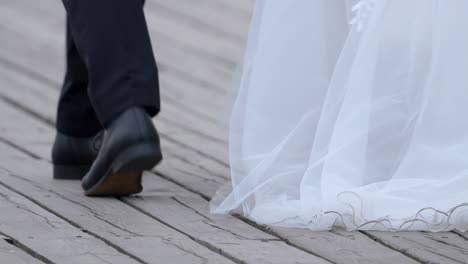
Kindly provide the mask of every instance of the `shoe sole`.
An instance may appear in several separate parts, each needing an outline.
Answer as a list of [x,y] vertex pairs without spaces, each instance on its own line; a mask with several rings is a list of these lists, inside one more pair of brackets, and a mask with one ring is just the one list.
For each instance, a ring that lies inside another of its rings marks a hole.
[[162,159],[159,146],[160,145],[152,143],[143,143],[131,147],[119,155],[113,162],[110,168],[104,177],[97,183],[84,193],[88,196],[126,196],[138,193],[140,193],[143,189],[141,182],[143,171],[152,170]]
[[54,164],[53,167],[53,177],[54,179],[63,180],[81,180],[87,173],[90,170],[91,166],[89,165],[60,165]]

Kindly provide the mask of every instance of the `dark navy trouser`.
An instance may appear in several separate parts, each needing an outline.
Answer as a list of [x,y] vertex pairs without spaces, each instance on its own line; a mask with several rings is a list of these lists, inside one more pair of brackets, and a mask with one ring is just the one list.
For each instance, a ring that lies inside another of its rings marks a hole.
[[87,137],[95,135],[109,121],[125,110],[133,106],[143,106],[152,117],[159,112],[160,106],[158,74],[143,10],[143,0],[63,0],[67,14],[66,57],[66,73],[58,106],[57,117],[57,130],[66,135],[78,137]]

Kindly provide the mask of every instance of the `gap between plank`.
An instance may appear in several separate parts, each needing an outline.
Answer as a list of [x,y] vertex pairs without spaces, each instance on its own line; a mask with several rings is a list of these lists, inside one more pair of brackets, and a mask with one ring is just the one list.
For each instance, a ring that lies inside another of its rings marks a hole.
[[19,150],[30,157],[34,159],[40,160],[44,160],[42,158],[35,154],[20,146],[4,138],[0,137],[0,142],[1,142],[15,149]]
[[378,243],[395,251],[399,252],[409,258],[415,261],[423,264],[428,262],[424,262],[416,257],[410,254],[403,250],[399,250],[391,245],[376,237],[370,233],[365,231],[358,231],[368,237],[374,241]]
[[[332,263],[330,260],[293,243],[287,239],[263,226],[257,224],[239,215],[235,215],[236,218],[248,224],[257,229],[270,234],[276,237],[290,246],[312,255],[323,259]],[[55,128],[55,123],[51,120],[17,102],[1,96],[0,97],[6,103],[13,106],[39,120]],[[183,234],[205,247],[217,253],[218,253],[231,260],[238,263],[242,263],[243,262],[232,258],[221,250],[206,243],[206,242],[195,239],[191,236],[159,220],[158,221]],[[159,176],[185,189],[186,190],[199,195],[207,201],[210,202],[210,197],[183,184],[157,171],[154,172]],[[228,167],[229,165],[219,161],[206,154],[200,152],[200,151],[169,137],[165,136],[164,138],[174,143],[188,148],[200,154],[203,154],[204,157]],[[421,263],[421,260],[416,259],[412,256],[389,245],[367,233],[361,232],[373,240],[390,249],[401,253],[410,258]],[[31,200],[45,209],[53,213],[71,224],[78,225],[68,221],[69,220],[58,215],[45,206],[43,206],[36,201]],[[130,206],[142,213],[149,215],[145,211],[133,205]],[[113,244],[95,234],[91,234],[93,235],[110,245],[114,245]],[[18,146],[9,144],[11,146],[25,153],[25,150]],[[17,68],[23,71],[24,70],[22,66],[18,66]],[[118,246],[112,246],[120,251]],[[58,84],[54,81],[50,81],[55,85]],[[158,220],[153,215],[152,218]],[[45,77],[41,79],[47,80]],[[138,259],[139,262],[144,262]],[[120,252],[129,255],[124,252]],[[1,63],[2,58],[0,58]]]
[[[24,197],[30,201],[34,203],[45,210],[55,215],[68,223],[84,232],[89,234],[101,240],[108,245],[112,247],[121,253],[126,255],[138,262],[146,264],[146,262],[134,255],[128,252],[106,239],[88,230],[76,223],[63,216],[59,213],[49,208],[42,203],[26,195],[12,187],[0,181],[0,185]],[[113,197],[117,200],[133,208],[139,212],[174,230],[186,236],[195,242],[215,253],[219,254],[236,263],[241,264],[245,263],[245,262],[235,257],[230,255],[222,250],[211,245],[207,242],[196,238],[163,221],[157,217],[152,215],[139,207],[132,204],[117,197]],[[29,181],[20,176],[13,173],[9,171],[5,170],[12,176],[19,178],[23,180]],[[23,152],[22,148],[17,148],[13,145],[12,147],[19,151]],[[0,136],[0,141],[4,140]]]
[[[147,263],[138,257],[128,252],[106,239],[88,230],[76,223],[63,216],[57,212],[49,208],[45,205],[35,199],[32,198],[10,186],[0,181],[0,185],[17,194],[25,198],[43,209],[52,214],[63,220],[69,224],[85,233],[86,233],[102,241],[109,246],[113,248],[117,251],[131,258],[140,263],[146,264]],[[9,171],[5,170],[12,176],[25,180],[22,176],[16,175]],[[13,146],[12,147],[23,153],[22,149],[18,149]],[[48,260],[51,264],[50,260]],[[19,243],[18,241],[15,242]]]
[[[4,233],[0,231],[0,235],[8,239],[4,239],[6,242],[22,250],[31,256],[47,264],[53,264],[55,263],[40,254],[37,252],[26,246],[17,240]],[[0,184],[3,186],[4,186],[1,182]]]
[[129,202],[125,201],[118,197],[114,197],[123,203],[146,215],[151,218],[170,228],[175,230],[185,235],[195,242],[203,246],[216,253],[221,255],[234,262],[240,264],[245,264],[245,262],[233,256],[232,256],[225,252],[221,249],[211,245],[209,243],[199,239],[175,227],[170,224],[165,222],[159,218],[149,213],[137,206]]
[[[247,219],[237,214],[233,214],[232,216],[245,223],[261,231],[271,235],[290,246],[307,253],[323,259],[331,263],[336,263],[327,258],[293,243],[286,238],[283,237],[269,228],[258,224]],[[200,196],[208,202],[210,202],[210,197],[204,194],[197,191],[191,189],[191,188],[184,185],[159,172],[154,172],[159,176],[164,179],[171,182],[188,191],[196,194]]]
[[[231,256],[219,249],[205,242],[195,238],[162,221],[136,206],[128,204],[128,203],[119,199],[122,202],[133,207],[133,208],[146,215],[149,216],[163,224],[185,235],[199,244],[237,263],[244,263],[244,262]],[[18,110],[30,115],[40,121],[46,123],[46,124],[55,128],[54,124],[49,122],[45,122],[47,119],[41,116],[41,115],[14,101],[8,100],[4,100],[4,96],[0,96],[0,100],[4,101],[5,103],[18,108]],[[56,215],[79,229],[84,230],[84,228],[62,216],[36,200],[31,198],[0,182],[0,185],[3,185],[7,188],[26,197],[44,209]],[[286,239],[276,234],[272,234],[266,231],[288,245],[304,252],[320,258],[332,263],[334,263],[326,258],[304,249],[303,248],[293,244]],[[118,246],[94,233],[88,231],[90,234],[103,241],[117,250],[129,256],[142,263],[146,263],[137,257],[130,254],[125,251]],[[176,182],[168,177],[156,172],[160,176],[165,179],[178,185],[186,190],[199,195],[209,203],[210,198],[206,195],[188,188],[182,184]],[[253,223],[249,223],[246,219],[239,216],[233,216],[255,228],[265,232],[265,228]],[[22,152],[24,152],[22,148],[18,148],[13,144],[12,147]],[[171,139],[174,143],[181,144],[178,141]]]

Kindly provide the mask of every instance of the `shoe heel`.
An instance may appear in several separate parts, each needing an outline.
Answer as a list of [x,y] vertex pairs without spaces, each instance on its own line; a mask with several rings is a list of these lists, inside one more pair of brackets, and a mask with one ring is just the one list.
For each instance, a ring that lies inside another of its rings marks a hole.
[[87,165],[58,165],[54,164],[53,167],[53,178],[55,179],[72,180],[81,180],[86,174],[90,169],[91,167]]
[[113,162],[112,169],[114,173],[137,172],[151,170],[162,160],[162,156],[159,144],[155,143],[142,143],[130,147],[119,155]]

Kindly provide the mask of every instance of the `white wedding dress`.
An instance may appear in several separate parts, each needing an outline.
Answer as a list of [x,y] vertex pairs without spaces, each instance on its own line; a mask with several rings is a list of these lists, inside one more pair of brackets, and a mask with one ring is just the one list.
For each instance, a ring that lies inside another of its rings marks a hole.
[[211,204],[213,213],[239,212],[261,224],[328,230],[338,225],[350,230],[426,230],[431,231],[468,230],[468,0],[257,0],[244,60],[240,69],[238,91],[230,122],[230,154],[232,183],[218,191]]

